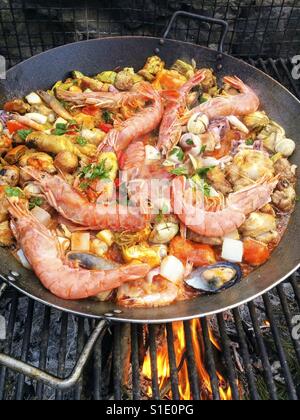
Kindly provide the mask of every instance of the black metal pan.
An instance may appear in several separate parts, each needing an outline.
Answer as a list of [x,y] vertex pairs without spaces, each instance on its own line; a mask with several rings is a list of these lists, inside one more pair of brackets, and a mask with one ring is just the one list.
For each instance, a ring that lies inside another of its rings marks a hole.
[[[300,163],[300,150],[299,125],[300,103],[291,93],[274,80],[250,65],[222,53],[222,45],[226,31],[226,23],[205,18],[200,18],[222,25],[223,31],[218,52],[192,44],[166,39],[168,31],[179,13],[175,14],[164,39],[139,37],[120,37],[86,41],[60,47],[38,55],[14,67],[7,72],[7,79],[0,82],[0,97],[2,103],[11,98],[18,97],[41,88],[47,89],[58,80],[66,78],[71,70],[77,69],[87,74],[95,74],[102,70],[123,66],[132,66],[140,69],[149,55],[158,54],[170,65],[178,58],[190,60],[194,58],[200,66],[214,68],[220,78],[225,75],[237,75],[254,89],[261,99],[262,106],[271,117],[287,129],[287,134],[297,142],[298,147],[293,158],[294,163]],[[166,307],[154,309],[126,309],[118,307],[112,303],[98,303],[90,300],[69,302],[57,298],[44,289],[36,277],[30,272],[21,267],[6,249],[0,249],[1,272],[6,280],[14,287],[23,293],[48,305],[77,314],[97,318],[109,318],[120,321],[155,323],[189,319],[219,312],[242,304],[260,295],[284,280],[300,266],[300,205],[296,209],[292,217],[286,234],[269,261],[246,278],[239,284],[217,295],[202,297],[189,301],[177,303]],[[18,277],[13,277],[10,272],[19,273]]]

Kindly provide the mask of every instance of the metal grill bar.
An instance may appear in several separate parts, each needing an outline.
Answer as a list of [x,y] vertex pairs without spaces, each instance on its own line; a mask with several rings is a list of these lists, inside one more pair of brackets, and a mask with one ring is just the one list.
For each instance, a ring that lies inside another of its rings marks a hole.
[[192,395],[194,400],[200,400],[199,379],[198,374],[196,369],[194,353],[192,342],[191,330],[191,326],[189,322],[185,321],[187,322],[184,322],[184,328],[186,344],[186,358],[187,362],[189,379],[191,387]]
[[275,383],[273,377],[271,367],[266,348],[262,335],[258,321],[257,314],[255,306],[253,302],[248,304],[249,310],[253,325],[256,338],[258,345],[263,366],[264,372],[265,380],[267,384],[271,400],[278,400],[277,391]]
[[271,325],[271,328],[277,350],[286,384],[290,399],[293,400],[298,400],[295,386],[287,361],[283,346],[282,345],[281,339],[273,312],[268,293],[263,296],[264,303],[266,310],[267,315]]
[[224,355],[225,362],[227,370],[227,375],[229,383],[231,388],[233,400],[239,400],[240,398],[238,387],[238,380],[235,368],[233,363],[231,350],[230,349],[230,344],[228,336],[226,331],[226,327],[224,319],[223,314],[219,314],[217,317],[219,328],[221,341],[221,345]]
[[131,353],[132,375],[133,398],[135,400],[139,400],[140,398],[140,381],[139,360],[139,353],[138,338],[138,334],[137,325],[133,324],[131,327]]
[[168,353],[170,366],[171,382],[172,392],[172,396],[173,400],[178,400],[180,399],[179,390],[178,373],[178,369],[176,365],[176,359],[174,345],[174,340],[173,329],[172,324],[168,324],[166,325],[167,333]]
[[251,399],[256,400],[260,400],[256,385],[255,379],[250,359],[249,350],[247,345],[246,338],[242,323],[238,309],[234,309],[233,312],[235,322],[241,348],[241,353],[243,358],[245,371],[246,371],[247,380],[250,388]]
[[203,318],[200,320],[201,324],[204,342],[205,346],[206,358],[206,364],[210,378],[212,389],[212,393],[214,401],[215,400],[220,400],[219,385],[219,381],[216,372],[216,367],[213,354],[212,345],[210,340],[207,322],[207,318]]
[[[51,312],[50,308],[45,306],[44,309],[44,318],[42,326],[41,337],[41,346],[40,350],[39,367],[40,369],[45,370],[47,362],[47,353],[49,341],[49,337],[50,321]],[[37,386],[37,399],[40,400],[43,398],[44,384],[38,381]]]
[[156,337],[156,326],[152,325],[149,325],[148,330],[149,328],[149,341],[150,357],[151,361],[152,381],[152,390],[153,398],[154,400],[158,400],[160,399],[160,395],[158,379],[157,358]]

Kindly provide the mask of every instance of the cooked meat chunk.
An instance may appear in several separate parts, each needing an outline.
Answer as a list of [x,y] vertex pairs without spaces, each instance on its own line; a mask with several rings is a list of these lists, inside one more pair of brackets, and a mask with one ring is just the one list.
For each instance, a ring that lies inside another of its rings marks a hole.
[[215,167],[208,172],[207,177],[210,182],[215,189],[225,195],[226,195],[233,191],[231,184],[227,180],[225,176],[225,174],[219,167]]

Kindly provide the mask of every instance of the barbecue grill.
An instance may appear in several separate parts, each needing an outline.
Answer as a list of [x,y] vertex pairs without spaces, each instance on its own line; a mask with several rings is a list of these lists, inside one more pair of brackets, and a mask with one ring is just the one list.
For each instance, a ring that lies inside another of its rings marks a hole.
[[[249,304],[217,316],[188,322],[154,326],[118,324],[112,321],[104,332],[101,321],[79,318],[44,306],[20,295],[5,285],[7,278],[1,277],[0,296],[1,313],[7,321],[5,339],[0,341],[0,352],[22,360],[14,363],[0,354],[0,399],[135,399],[179,399],[185,396],[195,399],[300,399],[300,349],[299,324],[300,302],[299,275],[295,274],[286,282]],[[120,1],[85,2],[67,1],[0,1],[1,54],[5,56],[9,67],[43,50],[74,41],[116,35],[143,35],[160,36],[174,11],[183,10],[228,20],[229,32],[223,47],[231,54],[240,57],[279,81],[300,99],[300,84],[292,75],[293,65],[291,59],[299,51],[300,43],[299,31],[300,5],[298,1],[167,1],[127,1],[125,9]],[[169,36],[177,39],[214,47],[219,43],[220,31],[212,26],[198,23],[192,19],[178,19]],[[179,331],[183,334],[184,348],[178,360]],[[163,357],[167,359],[168,371],[163,379],[161,364]]]

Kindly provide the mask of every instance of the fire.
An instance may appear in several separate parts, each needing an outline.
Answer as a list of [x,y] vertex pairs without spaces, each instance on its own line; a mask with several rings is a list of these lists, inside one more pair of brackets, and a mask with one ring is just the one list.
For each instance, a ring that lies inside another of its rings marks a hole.
[[[188,367],[185,358],[186,350],[185,337],[183,323],[180,322],[173,324],[174,344],[176,363],[178,370],[179,392],[181,400],[191,400],[192,398],[188,374]],[[205,366],[204,357],[204,346],[201,329],[201,325],[199,320],[193,320],[191,326],[192,339],[196,364],[200,381],[199,388],[202,399],[212,399],[212,388],[209,374]],[[172,398],[172,393],[170,387],[170,368],[168,356],[168,350],[166,333],[164,329],[164,336],[157,351],[157,364],[159,387],[161,392],[168,398]],[[231,400],[232,396],[231,389],[226,380],[218,371],[217,375],[219,382],[219,391],[221,400]],[[148,351],[144,360],[142,371],[144,378],[151,381],[151,359]],[[212,344],[219,350],[221,350],[220,346],[210,329],[209,333]],[[149,386],[147,390],[147,396],[152,397],[152,391]]]

